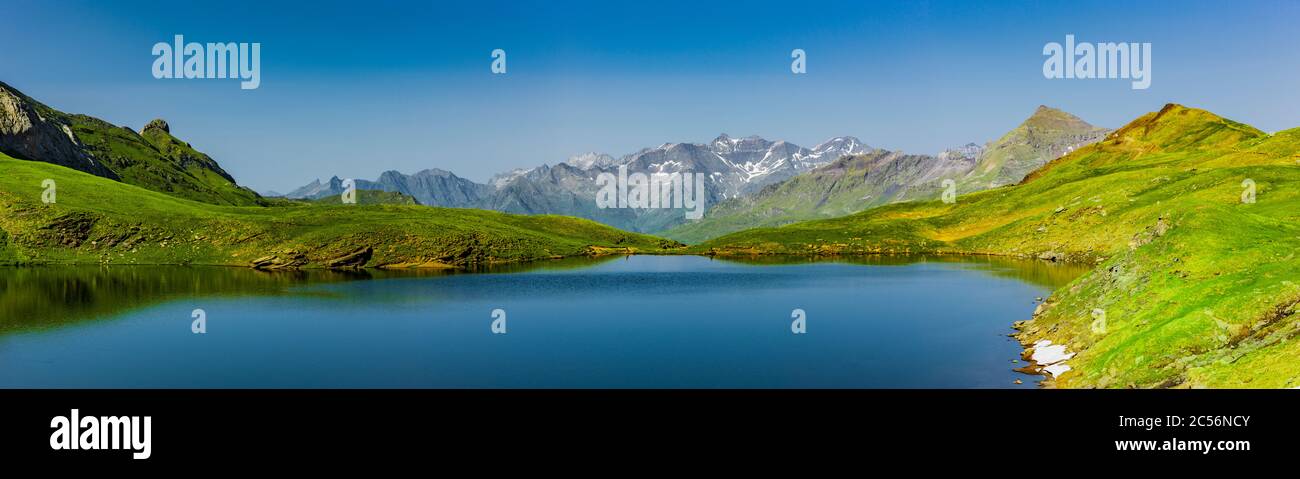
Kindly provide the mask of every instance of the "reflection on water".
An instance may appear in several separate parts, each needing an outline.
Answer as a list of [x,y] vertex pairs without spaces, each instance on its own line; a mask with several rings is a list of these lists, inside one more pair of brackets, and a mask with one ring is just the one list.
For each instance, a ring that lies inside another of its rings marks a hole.
[[[725,260],[691,256],[637,256],[570,259],[487,267],[476,270],[258,271],[244,268],[151,266],[0,268],[0,387],[1032,387],[1036,379],[1011,372],[1020,348],[1006,336],[1011,322],[1029,317],[1035,296],[1044,296],[1086,270],[1081,267],[1001,258],[870,256],[813,260],[791,256]],[[203,307],[209,317],[208,335],[190,334],[189,311]],[[808,335],[790,335],[790,314],[795,307],[808,311]],[[498,308],[508,311],[509,334],[490,334],[491,311]]]
[[18,331],[58,327],[70,323],[113,315],[141,306],[176,298],[193,297],[305,295],[326,293],[296,290],[290,287],[312,284],[381,279],[432,277],[476,273],[515,273],[533,270],[560,270],[586,267],[615,259],[611,257],[592,258],[581,257],[503,265],[481,266],[471,270],[420,269],[385,270],[289,270],[269,271],[232,267],[196,266],[67,266],[0,268],[0,334]]
[[929,263],[955,265],[985,271],[995,275],[1019,280],[1055,289],[1068,283],[1093,268],[1083,265],[1018,259],[996,256],[974,255],[863,255],[820,257],[773,255],[759,255],[747,257],[737,257],[719,258],[719,260],[756,265],[776,265],[826,263],[838,263],[877,266],[903,266]]

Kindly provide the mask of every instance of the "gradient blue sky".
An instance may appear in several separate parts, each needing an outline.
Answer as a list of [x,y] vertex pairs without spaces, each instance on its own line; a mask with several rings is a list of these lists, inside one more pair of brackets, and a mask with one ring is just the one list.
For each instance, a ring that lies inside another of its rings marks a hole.
[[[213,156],[244,185],[283,192],[321,176],[374,178],[387,168],[408,172],[437,166],[478,181],[512,168],[559,162],[576,153],[595,151],[619,155],[666,142],[706,142],[723,131],[735,137],[754,134],[810,146],[832,136],[853,135],[874,146],[928,154],[966,142],[990,141],[1022,121],[1038,104],[1054,105],[1101,126],[1116,127],[1169,101],[1204,108],[1271,132],[1300,125],[1300,56],[1295,27],[1300,21],[1300,1],[1231,2],[949,1],[882,2],[760,1],[738,2],[564,2],[560,1],[386,2],[244,2],[33,1],[7,0],[0,40],[0,79],[56,108],[137,128],[156,116],[169,120],[173,133]],[[158,80],[151,77],[151,45],[179,33],[191,42],[262,42],[262,88],[244,92],[235,80]],[[1149,90],[1133,91],[1126,80],[1049,80],[1042,77],[1043,44],[1063,41],[1068,32],[1087,42],[1153,42],[1153,83]],[[808,74],[790,75],[790,51],[798,47],[808,52]],[[490,52],[497,47],[508,51],[508,74],[490,74]]]

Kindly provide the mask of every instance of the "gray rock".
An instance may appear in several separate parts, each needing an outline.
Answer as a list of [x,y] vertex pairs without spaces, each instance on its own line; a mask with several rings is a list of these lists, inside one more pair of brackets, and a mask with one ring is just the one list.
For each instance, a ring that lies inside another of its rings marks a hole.
[[52,163],[99,176],[119,180],[119,176],[86,152],[73,133],[69,124],[60,114],[0,82],[0,151],[19,159]]

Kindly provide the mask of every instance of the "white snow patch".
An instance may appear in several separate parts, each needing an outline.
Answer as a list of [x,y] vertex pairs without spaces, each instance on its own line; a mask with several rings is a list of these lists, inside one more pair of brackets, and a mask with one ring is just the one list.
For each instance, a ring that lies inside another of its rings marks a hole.
[[1041,340],[1034,344],[1033,352],[1030,359],[1039,365],[1043,366],[1043,370],[1056,377],[1071,369],[1065,362],[1074,357],[1076,353],[1068,352],[1065,345],[1055,345],[1049,340]]
[[1049,373],[1054,377],[1057,377],[1065,372],[1071,370],[1071,367],[1067,365],[1062,363],[1063,364],[1056,364],[1044,367],[1043,370]]

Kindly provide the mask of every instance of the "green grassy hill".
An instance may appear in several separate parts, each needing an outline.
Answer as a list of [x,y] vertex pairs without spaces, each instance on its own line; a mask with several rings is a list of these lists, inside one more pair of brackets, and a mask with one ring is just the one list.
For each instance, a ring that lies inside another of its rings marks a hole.
[[264,205],[268,203],[256,193],[241,186],[211,158],[171,135],[169,126],[163,120],[154,120],[144,127],[140,133],[85,115],[69,114],[50,108],[0,81],[0,126],[0,151],[11,157],[56,164],[186,199],[221,205]]
[[[333,205],[281,202],[275,207],[218,206],[188,200],[45,163],[19,160],[0,154],[0,247],[0,263],[5,264],[200,264],[254,266],[267,269],[279,268],[409,266],[444,267],[619,252],[654,251],[677,244],[653,237],[625,232],[587,220],[556,216],[520,216],[487,211],[398,205]],[[42,183],[47,178],[57,183],[56,204],[42,204]]]
[[[1020,325],[1019,339],[1027,345],[1047,339],[1078,355],[1065,362],[1071,369],[1049,383],[1064,387],[1300,387],[1300,320],[1295,313],[1300,299],[1300,209],[1300,128],[1271,135],[1201,110],[1170,104],[1108,135],[1104,141],[1079,149],[1033,172],[1020,185],[960,196],[955,204],[932,202],[893,204],[845,217],[737,232],[694,247],[694,251],[716,255],[797,254],[940,253],[1010,255],[1096,264],[1096,268],[1054,293],[1030,320]],[[1256,203],[1243,203],[1244,184],[1255,184]],[[1104,328],[1098,326],[1096,311],[1105,312]]]

